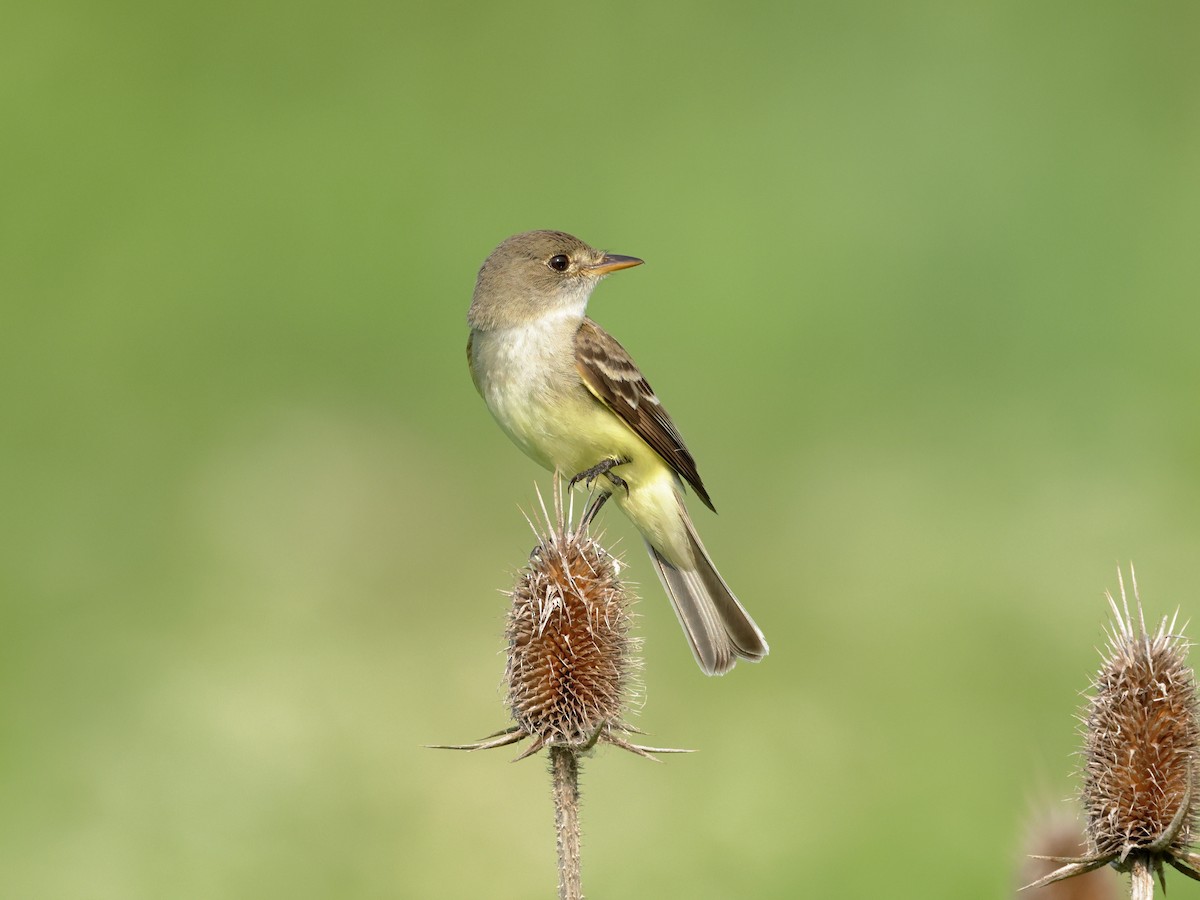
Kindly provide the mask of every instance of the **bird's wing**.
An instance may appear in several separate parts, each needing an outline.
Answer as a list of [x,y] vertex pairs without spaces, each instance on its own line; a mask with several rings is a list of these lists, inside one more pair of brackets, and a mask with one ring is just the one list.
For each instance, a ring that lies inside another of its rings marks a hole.
[[469,336],[466,348],[466,354],[469,371],[473,382],[478,392],[482,395],[483,391],[476,373],[472,350],[474,331]]
[[575,336],[575,359],[577,368],[586,387],[596,398],[614,412],[676,472],[692,486],[702,501],[711,509],[715,508],[701,480],[694,460],[677,429],[651,387],[625,349],[611,336],[592,320],[585,318]]

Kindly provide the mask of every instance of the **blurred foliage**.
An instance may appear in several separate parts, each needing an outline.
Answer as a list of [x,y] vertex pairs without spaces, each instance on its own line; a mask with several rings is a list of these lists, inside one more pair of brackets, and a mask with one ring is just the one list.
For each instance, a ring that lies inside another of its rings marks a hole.
[[1118,562],[1135,561],[1149,614],[1199,609],[1200,165],[1200,8],[1194,4],[848,3],[517,5],[16,2],[0,31],[0,379],[5,419],[0,476],[0,896],[17,898],[552,897],[554,851],[546,773],[541,763],[428,752],[420,744],[469,740],[499,728],[503,589],[534,542],[519,512],[549,480],[503,438],[472,389],[464,364],[465,313],[478,263],[511,232],[556,227],[650,264],[605,282],[590,310],[637,357],[687,437],[722,515],[695,510],[707,546],[771,639],[772,657],[716,681],[700,677],[631,530],[605,514],[641,586],[648,742],[703,750],[662,766],[604,751],[584,770],[585,886],[595,897],[798,897],[1000,897],[1010,893],[1030,809],[1069,795],[1077,692],[1086,687]]

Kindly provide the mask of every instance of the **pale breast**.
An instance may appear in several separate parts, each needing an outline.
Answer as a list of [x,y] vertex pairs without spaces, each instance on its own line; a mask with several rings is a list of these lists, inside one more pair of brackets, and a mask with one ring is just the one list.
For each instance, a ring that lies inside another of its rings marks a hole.
[[490,411],[510,438],[530,456],[547,468],[554,468],[553,451],[562,431],[564,419],[570,417],[583,389],[574,368],[571,322],[557,321],[532,323],[519,328],[477,333],[472,342],[475,371],[481,392]]

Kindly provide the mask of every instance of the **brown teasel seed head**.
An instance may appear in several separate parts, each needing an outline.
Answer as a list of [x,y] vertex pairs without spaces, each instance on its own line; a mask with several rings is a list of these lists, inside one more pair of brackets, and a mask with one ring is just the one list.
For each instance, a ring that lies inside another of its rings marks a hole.
[[1153,633],[1146,628],[1135,577],[1131,568],[1137,622],[1131,615],[1123,579],[1118,571],[1121,605],[1108,595],[1114,617],[1102,666],[1091,687],[1094,692],[1081,716],[1084,735],[1081,799],[1087,821],[1088,855],[1040,857],[1060,865],[1056,870],[1023,888],[1031,891],[1108,865],[1130,875],[1132,900],[1148,900],[1153,897],[1155,875],[1165,893],[1165,867],[1169,865],[1191,878],[1200,881],[1200,855],[1191,850],[1200,817],[1197,808],[1197,768],[1200,763],[1200,725],[1194,673],[1185,661],[1189,644],[1176,629],[1177,619],[1163,619]]
[[[1077,858],[1088,851],[1087,842],[1079,816],[1060,808],[1057,800],[1054,806],[1039,803],[1039,811],[1027,827],[1024,843],[1028,854],[1018,874],[1018,884],[1023,885],[1035,882],[1052,873],[1058,867],[1053,860]],[[1105,867],[1079,877],[1066,879],[1028,890],[1020,895],[1028,900],[1119,900],[1119,882],[1117,874]]]
[[1095,854],[1115,857],[1119,865],[1135,852],[1177,857],[1186,855],[1196,833],[1200,742],[1195,676],[1186,659],[1188,641],[1175,631],[1176,622],[1163,620],[1153,634],[1147,631],[1139,602],[1137,623],[1131,617],[1127,603],[1121,608],[1108,596],[1116,618],[1109,631],[1109,646],[1092,687],[1094,693],[1082,717],[1085,741],[1081,797]]
[[640,640],[631,636],[633,594],[620,579],[620,562],[587,532],[599,506],[595,498],[577,525],[573,524],[573,508],[565,511],[561,481],[555,478],[552,518],[539,491],[544,527],[531,524],[539,540],[512,593],[505,634],[508,646],[505,677],[507,700],[515,724],[473,743],[426,745],[432,748],[471,751],[509,746],[531,738],[529,746],[513,761],[525,759],[548,747],[565,748],[576,756],[588,753],[598,744],[609,744],[656,762],[659,754],[689,753],[693,751],[633,744],[627,736],[643,733],[622,718],[639,694]]
[[588,746],[615,730],[628,730],[622,723],[626,700],[631,692],[636,642],[630,635],[632,596],[619,577],[619,563],[593,537],[566,527],[560,515],[557,525],[548,526],[513,588],[505,635],[508,647],[505,678],[511,714],[519,729],[535,739],[535,745]]

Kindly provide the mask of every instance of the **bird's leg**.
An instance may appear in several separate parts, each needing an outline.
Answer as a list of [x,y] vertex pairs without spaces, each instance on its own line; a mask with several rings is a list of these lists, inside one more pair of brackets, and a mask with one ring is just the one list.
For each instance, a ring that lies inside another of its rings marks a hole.
[[629,490],[627,482],[612,473],[612,469],[631,462],[630,458],[626,457],[604,459],[590,468],[576,474],[569,480],[568,489],[572,489],[579,481],[584,481],[586,488],[591,489],[593,482],[601,475],[605,475],[614,486],[624,488],[628,496]]
[[582,533],[586,531],[592,521],[611,495],[610,491],[601,491],[590,501],[580,521],[577,532]]

